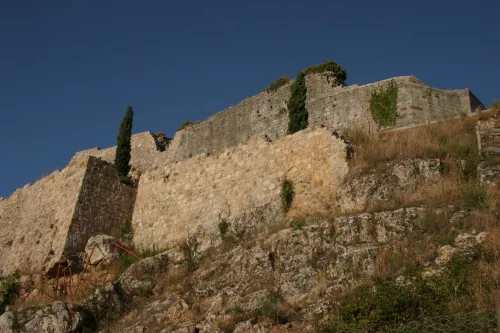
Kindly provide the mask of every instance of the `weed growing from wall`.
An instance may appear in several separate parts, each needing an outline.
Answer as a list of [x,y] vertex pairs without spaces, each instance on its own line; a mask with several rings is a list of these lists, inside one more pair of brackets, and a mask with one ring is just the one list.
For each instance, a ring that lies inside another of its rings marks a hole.
[[308,124],[308,114],[306,108],[306,94],[307,90],[305,82],[305,76],[303,72],[299,72],[294,82],[291,86],[291,95],[287,105],[289,114],[288,134],[292,134],[303,129],[307,128]]
[[284,86],[290,82],[291,80],[288,76],[284,75],[277,79],[269,85],[271,86],[264,90],[268,93],[273,93],[277,91],[280,88]]
[[281,193],[281,198],[282,208],[284,212],[288,212],[291,207],[295,194],[294,192],[293,183],[291,180],[285,179],[282,184]]
[[180,131],[194,124],[194,122],[190,121],[184,121],[177,130],[178,131]]
[[336,62],[332,60],[326,60],[324,63],[307,68],[304,72],[305,75],[313,73],[321,74],[325,74],[330,78],[334,78],[338,84],[345,85],[345,81],[347,76],[345,69]]
[[395,84],[391,84],[387,89],[379,91],[373,91],[370,102],[370,108],[373,119],[381,126],[391,126],[395,125],[397,116],[397,88]]

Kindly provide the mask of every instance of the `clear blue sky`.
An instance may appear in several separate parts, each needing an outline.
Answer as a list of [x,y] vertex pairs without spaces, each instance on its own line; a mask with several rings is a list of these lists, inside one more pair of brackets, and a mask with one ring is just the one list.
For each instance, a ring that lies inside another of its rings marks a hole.
[[210,1],[52,0],[0,0],[0,196],[8,196],[17,188],[67,164],[76,151],[98,146],[104,148],[115,144],[119,124],[129,103],[135,110],[133,132],[162,131],[171,136],[183,120],[199,120],[257,93],[280,75],[294,76],[299,70],[327,59],[335,59],[348,70],[348,84],[363,84],[395,76],[412,74],[430,85],[441,88],[469,88],[486,104],[500,95],[500,1],[426,1],[318,1],[259,1],[214,0]]

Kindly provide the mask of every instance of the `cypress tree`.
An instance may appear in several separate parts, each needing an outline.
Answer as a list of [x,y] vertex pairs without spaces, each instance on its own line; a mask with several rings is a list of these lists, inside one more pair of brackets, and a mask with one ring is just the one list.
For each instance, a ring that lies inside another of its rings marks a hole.
[[308,115],[305,104],[306,102],[306,94],[307,90],[305,82],[305,75],[301,70],[298,74],[294,82],[291,87],[291,96],[287,104],[289,113],[288,134],[292,134],[303,129],[307,128],[308,124]]
[[130,170],[131,146],[131,134],[133,118],[133,110],[131,106],[129,106],[123,119],[120,126],[119,133],[117,139],[117,147],[115,157],[115,166],[117,170],[120,177],[127,177]]

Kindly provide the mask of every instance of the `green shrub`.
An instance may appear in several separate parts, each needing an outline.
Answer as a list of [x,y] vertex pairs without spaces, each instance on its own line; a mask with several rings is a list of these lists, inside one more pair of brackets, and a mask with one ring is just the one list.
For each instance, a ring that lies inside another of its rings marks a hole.
[[296,230],[300,230],[306,225],[306,221],[304,218],[300,217],[297,217],[293,219],[290,224],[293,229]]
[[308,124],[308,115],[305,104],[306,104],[306,96],[307,90],[305,82],[305,77],[303,72],[299,72],[294,82],[291,86],[291,95],[289,100],[287,104],[289,113],[288,134],[292,134],[303,129],[307,128]]
[[117,146],[115,156],[115,161],[114,163],[120,177],[127,177],[130,170],[131,146],[131,134],[133,119],[133,110],[131,106],[129,106],[123,119],[120,126],[119,133],[117,140]]
[[345,85],[346,76],[346,70],[336,62],[332,60],[326,60],[324,63],[307,68],[304,72],[305,75],[312,73],[329,73],[329,77],[334,77],[339,84]]
[[129,176],[120,176],[120,181],[121,183],[132,187],[134,186],[134,182],[133,179]]
[[[386,280],[375,278],[373,284],[362,285],[356,288],[350,296],[343,301],[340,310],[338,321],[324,327],[322,332],[337,332],[350,329],[363,329],[369,331],[385,331],[381,328],[399,325],[412,321],[421,320],[425,317],[448,314],[455,311],[448,305],[455,304],[458,299],[473,299],[474,287],[471,277],[474,270],[475,260],[479,258],[481,253],[476,248],[472,252],[459,254],[452,258],[440,274],[433,277],[422,278],[422,271],[409,271],[404,277],[404,281]],[[474,310],[473,300],[470,304],[461,304],[462,308],[468,311]]]
[[277,79],[273,82],[270,85],[265,91],[269,93],[273,93],[277,91],[280,88],[284,86],[290,82],[291,80],[288,76],[284,75]]
[[291,207],[295,194],[294,192],[293,183],[291,180],[285,179],[282,184],[281,193],[281,200],[282,208],[284,212],[288,212]]
[[479,186],[470,185],[463,188],[461,192],[461,195],[463,203],[466,207],[476,209],[487,209],[489,206],[487,189],[485,187]]
[[390,126],[395,125],[396,119],[398,115],[397,112],[397,88],[394,84],[390,84],[388,88],[384,90],[378,91],[373,91],[370,102],[370,108],[372,116],[375,121],[380,126]]
[[179,244],[179,246],[183,253],[184,254],[184,258],[183,263],[186,268],[189,272],[196,270],[198,262],[197,263],[196,256],[197,248],[198,244],[195,239],[188,237],[185,241]]
[[0,277],[0,315],[5,311],[5,307],[12,304],[19,294],[20,289],[19,274],[13,274],[9,275]]
[[177,130],[178,131],[180,131],[194,124],[196,122],[188,121],[184,121]]
[[224,238],[229,230],[230,224],[226,220],[222,220],[218,225],[218,227],[221,237]]

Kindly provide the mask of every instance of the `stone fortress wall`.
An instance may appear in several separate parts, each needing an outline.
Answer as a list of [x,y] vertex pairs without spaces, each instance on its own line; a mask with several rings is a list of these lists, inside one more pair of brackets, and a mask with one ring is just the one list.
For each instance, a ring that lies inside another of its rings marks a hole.
[[136,193],[134,189],[120,183],[113,166],[92,156],[73,161],[61,171],[56,171],[32,184],[16,190],[10,197],[0,201],[0,275],[13,272],[17,269],[24,273],[33,272],[45,272],[61,259],[63,254],[73,254],[83,250],[87,239],[96,233],[108,233],[124,222],[130,222]]
[[165,246],[185,239],[200,227],[215,228],[222,219],[233,219],[256,207],[280,203],[281,184],[285,178],[293,181],[295,196],[292,208],[295,212],[314,212],[324,210],[326,204],[334,201],[336,189],[348,172],[344,141],[333,136],[325,127],[312,130],[305,130],[269,143],[262,138],[253,138],[246,144],[226,149],[220,154],[213,156],[200,156],[144,172],[141,176],[132,222],[134,233],[134,244],[140,247]]
[[[282,180],[286,177],[293,179],[297,192],[293,210],[298,211],[320,210],[333,196],[347,169],[343,142],[331,135],[331,130],[355,127],[368,131],[379,131],[371,116],[369,105],[372,91],[396,84],[398,91],[397,105],[400,116],[392,130],[473,114],[482,105],[468,89],[448,91],[431,88],[412,76],[399,77],[361,86],[335,87],[322,74],[311,74],[306,77],[307,95],[306,105],[309,113],[309,128],[293,135],[286,135],[288,120],[286,105],[290,94],[290,83],[273,93],[263,92],[212,116],[207,120],[190,126],[178,132],[165,150],[160,151],[151,132],[140,133],[132,136],[132,168],[142,173],[137,191],[120,183],[112,165],[106,162],[114,162],[115,147],[104,149],[95,148],[77,153],[67,167],[17,191],[9,198],[0,201],[0,274],[18,269],[24,272],[47,270],[65,254],[73,254],[81,250],[90,236],[100,233],[107,233],[132,220],[135,244],[140,247],[161,246],[186,238],[188,234],[200,228],[215,228],[222,218],[236,218],[252,209],[271,204],[279,204],[279,193]],[[262,139],[267,134],[273,142]]]
[[[306,78],[307,94],[306,105],[309,115],[309,126],[323,125],[332,130],[356,127],[368,132],[379,131],[378,127],[372,118],[369,106],[371,95],[374,90],[384,89],[394,82],[398,90],[397,104],[399,116],[394,127],[381,129],[386,130],[400,129],[463,116],[473,115],[477,109],[485,108],[468,89],[454,90],[443,90],[429,87],[413,76],[405,76],[393,78],[362,86],[354,85],[345,87],[332,85],[325,76],[318,74],[308,74]],[[138,170],[143,171],[170,163],[177,162],[201,154],[209,155],[218,153],[224,149],[246,143],[251,138],[267,135],[273,140],[286,136],[288,124],[287,102],[290,96],[290,83],[273,93],[263,92],[246,99],[239,104],[218,113],[204,121],[191,125],[176,133],[168,148],[163,153],[157,150],[155,140],[149,131],[132,136],[132,157],[131,164]],[[75,159],[88,155],[96,156],[113,163],[115,147],[102,150],[95,148],[77,153]]]

